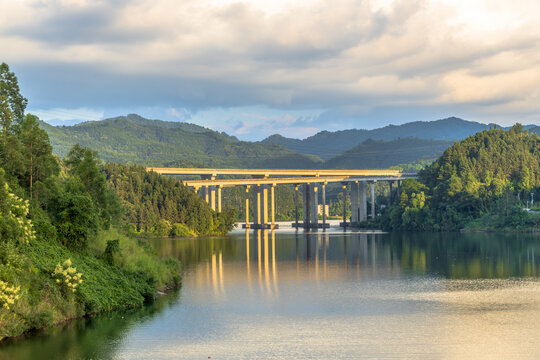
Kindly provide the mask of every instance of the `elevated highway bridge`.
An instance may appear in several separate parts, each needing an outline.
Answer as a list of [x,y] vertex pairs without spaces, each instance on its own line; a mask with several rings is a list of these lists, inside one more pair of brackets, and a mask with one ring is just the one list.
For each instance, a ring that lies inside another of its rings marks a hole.
[[[202,180],[183,180],[184,184],[194,189],[198,193],[202,188],[202,196],[211,206],[213,210],[221,211],[221,190],[225,187],[242,186],[246,189],[245,206],[246,210],[244,227],[257,229],[276,228],[275,219],[275,186],[283,184],[293,185],[295,190],[295,220],[294,227],[313,228],[327,228],[326,213],[323,209],[323,221],[319,224],[318,215],[319,193],[321,193],[322,206],[324,210],[326,203],[326,185],[330,183],[341,183],[345,200],[349,186],[351,194],[351,220],[347,222],[344,202],[342,227],[355,226],[368,219],[367,202],[367,187],[371,185],[371,217],[375,217],[375,198],[374,183],[381,181],[387,181],[390,185],[390,196],[392,196],[392,185],[397,182],[398,188],[401,180],[409,178],[417,178],[417,172],[403,172],[399,170],[357,170],[297,169],[230,169],[196,168],[146,168],[151,171],[164,175],[199,175]],[[303,186],[303,222],[299,223],[298,198],[299,186]],[[253,189],[254,212],[253,217],[253,223],[249,223],[249,189]],[[219,176],[245,176],[245,178],[223,179]],[[270,211],[270,219],[267,217]],[[268,205],[270,199],[270,210]]]

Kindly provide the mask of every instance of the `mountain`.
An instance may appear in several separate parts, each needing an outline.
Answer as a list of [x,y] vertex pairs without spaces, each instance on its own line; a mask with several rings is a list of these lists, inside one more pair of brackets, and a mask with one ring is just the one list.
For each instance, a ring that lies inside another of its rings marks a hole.
[[316,155],[325,160],[327,160],[369,139],[390,141],[399,138],[414,137],[423,139],[446,140],[460,140],[477,132],[496,126],[493,124],[485,124],[469,121],[454,117],[429,122],[421,121],[413,122],[400,125],[390,125],[380,128],[371,130],[359,129],[355,129],[332,132],[327,131],[323,131],[316,134],[303,140],[287,138],[279,135],[273,135],[261,141],[262,144],[274,144],[281,145],[297,153]]
[[328,160],[324,164],[325,168],[348,169],[379,169],[388,168],[400,164],[410,163],[414,161],[425,160],[433,160],[441,155],[447,147],[451,146],[453,142],[448,140],[434,140],[409,137],[390,141],[377,140],[369,139],[353,148],[348,150],[341,154]]
[[534,132],[539,135],[540,135],[540,126],[535,126],[537,127],[531,127],[529,130],[529,131]]
[[64,157],[75,143],[97,150],[102,159],[115,162],[143,164],[149,166],[170,166],[179,165],[217,167],[263,167],[267,168],[284,167],[307,168],[320,166],[321,160],[315,156],[298,154],[279,145],[269,145],[240,141],[234,137],[192,124],[145,119],[137,115],[129,115],[104,120],[87,122],[71,126],[52,126],[42,122],[41,126],[49,135],[55,154]]

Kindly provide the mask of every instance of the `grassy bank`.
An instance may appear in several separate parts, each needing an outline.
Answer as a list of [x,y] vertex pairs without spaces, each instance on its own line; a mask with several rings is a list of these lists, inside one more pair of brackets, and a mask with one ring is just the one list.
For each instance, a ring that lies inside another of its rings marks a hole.
[[519,208],[515,208],[507,214],[487,214],[477,219],[471,221],[464,226],[463,231],[468,232],[540,232],[540,213],[527,213]]
[[[157,291],[180,284],[180,263],[173,259],[161,260],[145,241],[127,237],[114,229],[100,232],[96,240],[92,242],[87,250],[81,251],[70,250],[54,241],[37,240],[25,245],[15,245],[3,242],[0,246],[0,271],[2,278],[19,290],[13,304],[0,308],[0,339],[17,336],[25,332],[50,326],[74,318],[111,310],[136,307],[154,299]],[[56,278],[52,275],[57,264],[63,264],[69,258],[77,273],[82,273],[82,281],[73,292],[63,281],[57,282]],[[112,256],[107,255],[107,242],[119,245],[112,252]]]

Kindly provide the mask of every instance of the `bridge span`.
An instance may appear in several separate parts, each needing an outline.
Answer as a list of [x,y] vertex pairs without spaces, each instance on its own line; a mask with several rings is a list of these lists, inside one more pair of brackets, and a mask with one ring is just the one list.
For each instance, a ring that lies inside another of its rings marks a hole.
[[[375,217],[375,191],[374,186],[376,182],[387,181],[390,185],[390,196],[392,196],[392,185],[396,182],[399,189],[401,179],[416,178],[418,173],[395,170],[376,170],[276,169],[222,169],[200,168],[147,168],[147,171],[153,171],[163,175],[199,175],[203,180],[183,180],[184,184],[192,188],[198,193],[199,189],[203,190],[202,196],[211,206],[213,210],[221,211],[221,190],[225,187],[241,186],[245,188],[245,205],[246,211],[244,228],[265,229],[278,227],[275,223],[275,186],[283,184],[294,185],[295,219],[293,227],[309,229],[314,228],[325,228],[329,227],[326,221],[326,211],[323,210],[322,223],[319,223],[318,215],[319,193],[321,193],[322,206],[324,210],[326,205],[326,185],[330,183],[341,183],[345,200],[347,193],[347,188],[350,187],[351,205],[351,219],[347,223],[345,201],[343,205],[343,220],[341,227],[354,226],[368,219],[367,202],[368,198],[367,193],[368,185],[371,185],[371,217]],[[300,186],[303,186],[303,222],[299,223],[298,192]],[[254,211],[252,224],[249,220],[249,189],[253,189]],[[216,178],[223,175],[228,176],[250,176],[249,178],[221,179]],[[267,218],[270,211],[270,219]],[[270,199],[270,210],[268,205]]]

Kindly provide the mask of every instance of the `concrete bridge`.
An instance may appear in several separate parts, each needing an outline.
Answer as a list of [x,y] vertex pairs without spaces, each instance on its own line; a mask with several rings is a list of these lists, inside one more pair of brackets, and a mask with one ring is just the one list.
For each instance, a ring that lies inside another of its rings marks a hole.
[[[371,186],[371,217],[375,217],[375,195],[374,184],[379,181],[388,181],[390,185],[390,194],[392,194],[392,186],[396,181],[398,188],[402,179],[417,177],[417,173],[394,170],[317,170],[295,169],[220,169],[198,168],[147,168],[148,171],[152,171],[165,175],[200,175],[203,180],[184,180],[184,184],[192,188],[197,192],[202,189],[204,198],[214,210],[221,211],[221,190],[225,187],[241,186],[245,188],[245,203],[246,211],[244,228],[265,229],[272,229],[277,228],[275,221],[275,187],[280,184],[286,184],[293,185],[295,190],[295,220],[293,227],[309,229],[330,227],[326,221],[326,212],[323,211],[322,223],[319,223],[318,214],[319,192],[324,210],[326,203],[326,186],[330,183],[341,183],[345,200],[349,188],[351,193],[351,221],[347,223],[345,201],[343,205],[343,221],[340,225],[344,227],[357,225],[368,218],[367,203],[368,187]],[[299,186],[303,186],[303,222],[299,223],[298,198]],[[249,191],[254,190],[253,199],[255,206],[253,223],[249,223]],[[249,176],[249,178],[233,179],[217,179],[221,175]],[[270,220],[268,216],[270,211]]]

